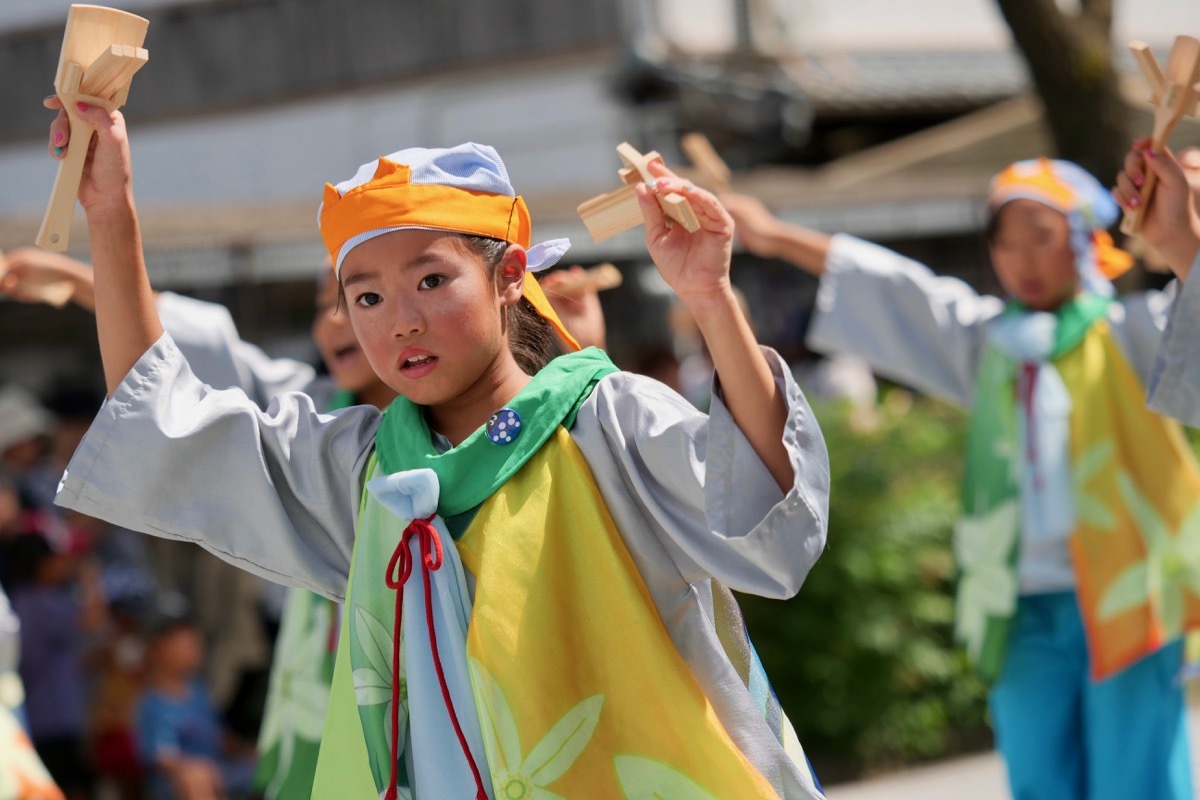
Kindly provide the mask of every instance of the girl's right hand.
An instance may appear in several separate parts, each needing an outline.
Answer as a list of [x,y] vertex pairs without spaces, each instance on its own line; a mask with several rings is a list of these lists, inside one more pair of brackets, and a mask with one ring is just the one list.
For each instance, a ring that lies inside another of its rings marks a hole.
[[[74,111],[81,120],[95,126],[95,131],[80,185],[78,198],[89,218],[105,212],[108,208],[131,205],[131,160],[123,114],[118,111],[109,112],[105,108],[79,103]],[[52,96],[43,101],[46,108],[58,110],[58,115],[51,125],[48,145],[51,156],[57,160],[65,158],[69,147],[72,146],[70,120],[58,96]]]
[[1148,138],[1135,141],[1125,160],[1123,170],[1119,173],[1112,194],[1117,203],[1126,211],[1134,211],[1142,205],[1140,194],[1148,174],[1155,173],[1157,183],[1144,217],[1139,235],[1150,245],[1160,252],[1172,270],[1181,280],[1185,277],[1200,251],[1200,217],[1197,213],[1196,203],[1183,168],[1169,151],[1156,151],[1150,147]]

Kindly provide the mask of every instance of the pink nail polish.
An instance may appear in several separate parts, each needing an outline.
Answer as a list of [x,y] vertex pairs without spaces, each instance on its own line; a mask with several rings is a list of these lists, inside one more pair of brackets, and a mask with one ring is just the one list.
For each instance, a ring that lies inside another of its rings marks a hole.
[[1138,187],[1142,187],[1144,183],[1144,177],[1139,175],[1133,178],[1133,183]]
[[55,145],[61,144],[65,136],[60,132],[55,134],[54,141]]
[[1131,207],[1136,208],[1141,205],[1141,200],[1140,196],[1135,195],[1130,199],[1129,204]]
[[86,103],[82,102],[78,102],[76,105],[77,109],[82,112],[86,112],[90,109],[90,105]]
[[1159,154],[1157,150],[1153,148],[1148,148],[1146,151],[1147,156],[1150,158],[1157,158]]

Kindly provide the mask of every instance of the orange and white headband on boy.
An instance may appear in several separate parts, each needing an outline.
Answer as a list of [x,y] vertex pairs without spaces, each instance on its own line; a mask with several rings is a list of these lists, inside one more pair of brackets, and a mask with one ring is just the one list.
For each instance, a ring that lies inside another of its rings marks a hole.
[[989,210],[994,215],[1004,204],[1017,199],[1029,199],[1053,208],[1067,216],[1071,230],[1071,244],[1076,257],[1076,265],[1084,288],[1102,295],[1113,295],[1111,281],[1128,270],[1133,264],[1132,256],[1115,246],[1111,237],[1105,229],[1115,222],[1119,214],[1119,209],[1107,190],[1088,172],[1073,162],[1055,159],[1041,158],[1013,163],[992,179],[989,189]]
[[337,275],[346,256],[354,247],[378,236],[402,229],[436,230],[491,238],[523,246],[528,251],[523,295],[569,347],[577,351],[580,346],[561,323],[533,274],[555,264],[571,246],[568,239],[555,239],[531,247],[531,220],[525,201],[513,190],[505,167],[497,152],[490,146],[468,143],[447,149],[407,148],[362,166],[350,180],[326,185],[318,219],[321,234]]

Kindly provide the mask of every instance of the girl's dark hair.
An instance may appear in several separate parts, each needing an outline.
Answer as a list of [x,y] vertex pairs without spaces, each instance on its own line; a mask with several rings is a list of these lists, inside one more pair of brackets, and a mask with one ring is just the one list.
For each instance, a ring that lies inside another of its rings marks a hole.
[[[517,303],[507,308],[507,319],[509,347],[519,367],[529,375],[536,374],[559,354],[555,331],[524,296]],[[463,238],[468,246],[483,259],[490,279],[494,279],[496,271],[509,245],[505,241],[482,236],[463,234]]]

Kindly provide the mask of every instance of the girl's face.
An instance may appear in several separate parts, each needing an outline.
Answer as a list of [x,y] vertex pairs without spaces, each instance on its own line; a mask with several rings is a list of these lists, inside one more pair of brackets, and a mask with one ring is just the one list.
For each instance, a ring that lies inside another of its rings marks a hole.
[[[524,275],[524,250],[510,247],[504,262],[491,277],[484,261],[460,235],[424,230],[401,230],[379,236],[355,247],[343,261],[341,276],[352,326],[371,366],[389,387],[418,405],[465,409],[491,402],[492,391],[522,375],[508,349],[505,310],[520,300]],[[487,415],[496,409],[487,406]]]
[[339,287],[333,272],[330,268],[320,284],[316,298],[316,310],[311,333],[320,355],[338,388],[361,394],[379,381],[356,338],[346,309],[341,306]]
[[1064,214],[1034,200],[1018,199],[1006,203],[997,213],[995,233],[990,246],[991,258],[997,276],[1006,293],[1035,311],[1054,311],[1078,292],[1079,284],[1068,219]]

